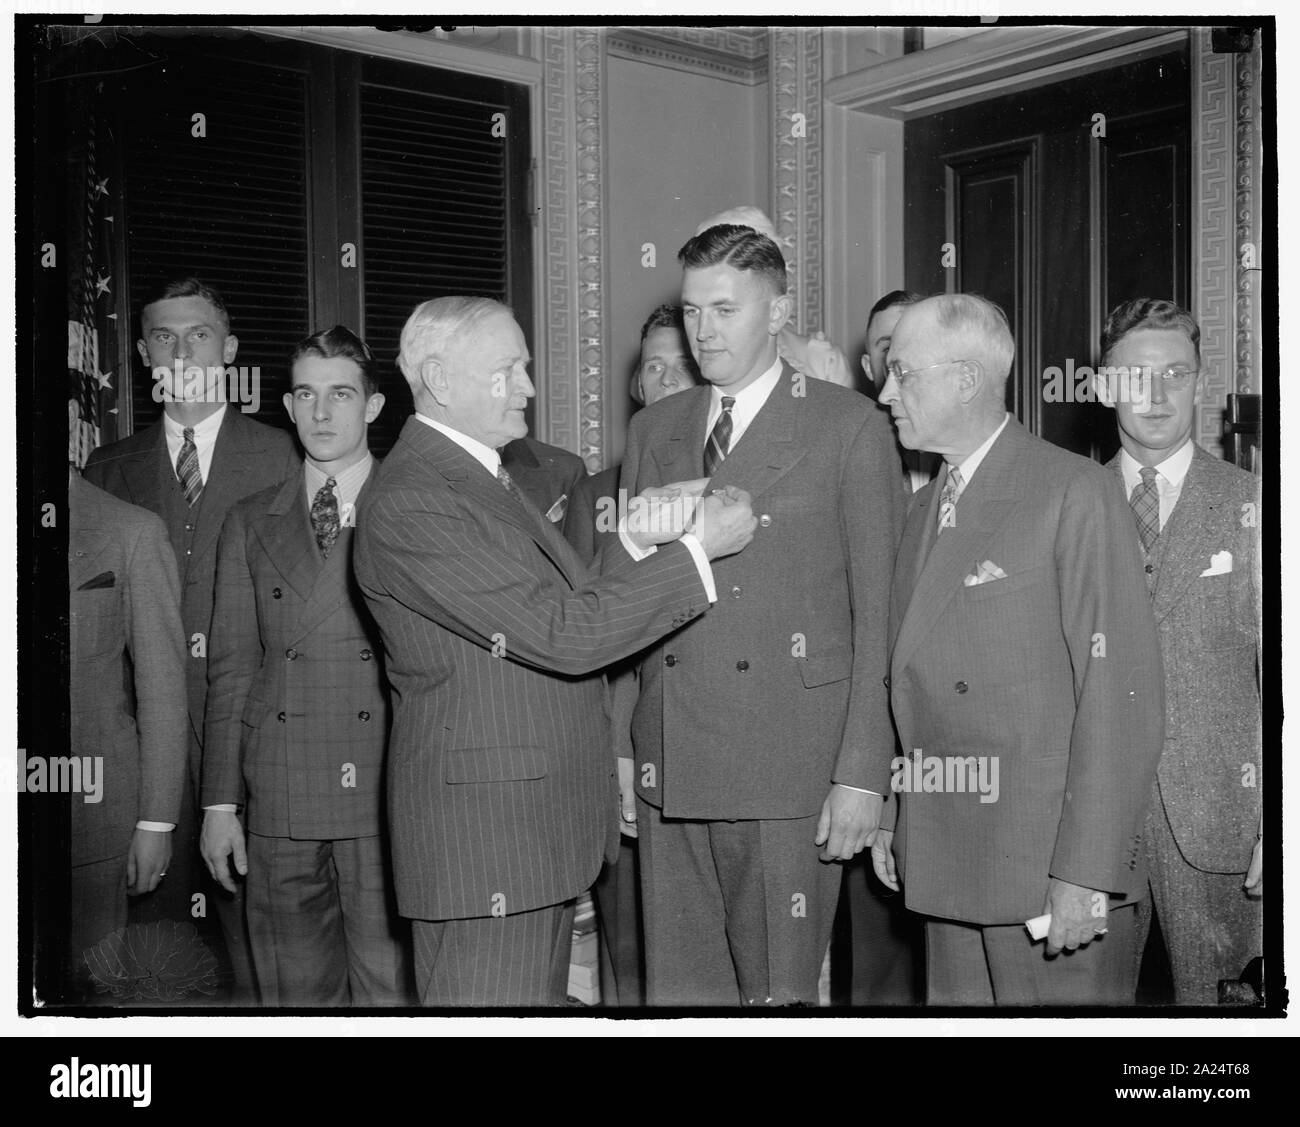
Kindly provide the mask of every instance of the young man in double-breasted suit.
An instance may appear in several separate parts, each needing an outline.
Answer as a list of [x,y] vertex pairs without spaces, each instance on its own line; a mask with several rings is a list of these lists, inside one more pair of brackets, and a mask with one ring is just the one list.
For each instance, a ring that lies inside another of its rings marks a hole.
[[365,504],[375,460],[367,447],[367,429],[384,404],[373,380],[370,351],[352,332],[338,326],[301,341],[290,358],[291,389],[283,398],[307,454],[302,472],[235,505],[222,532],[215,601],[202,796],[204,806],[203,855],[216,880],[231,887],[231,865],[247,878],[248,926],[262,999],[265,1004],[402,1004],[407,998],[408,943],[395,910],[384,823],[384,767],[390,712],[378,634],[352,575],[351,550],[357,510]]

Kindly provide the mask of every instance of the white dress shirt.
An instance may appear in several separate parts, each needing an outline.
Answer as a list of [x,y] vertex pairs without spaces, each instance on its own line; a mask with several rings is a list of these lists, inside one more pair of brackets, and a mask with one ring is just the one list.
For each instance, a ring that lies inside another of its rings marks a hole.
[[[208,483],[215,441],[229,406],[223,404],[217,410],[194,426],[194,440],[198,455],[201,478],[204,485]],[[184,443],[184,425],[164,412],[163,421],[169,460],[173,475]]]
[[[1159,526],[1163,530],[1179,499],[1194,453],[1193,443],[1190,437],[1178,450],[1155,467],[1159,502]],[[1141,481],[1140,471],[1142,467],[1127,450],[1120,449],[1120,468],[1124,483],[1126,498],[1131,498],[1133,490]]]
[[[976,472],[997,439],[1006,427],[1011,417],[1010,413],[1006,413],[1000,425],[979,447],[964,459],[955,465],[960,472],[961,485],[957,493],[958,498],[968,487]],[[944,458],[949,465],[953,464],[950,459]]]
[[368,451],[362,459],[337,474],[331,475],[318,468],[309,458],[305,460],[305,492],[309,514],[318,491],[325,486],[329,477],[333,475],[335,482],[334,493],[339,506],[340,527],[355,527],[355,510],[356,500],[374,465],[374,457]]
[[[732,420],[732,432],[730,437],[728,454],[734,449],[755,417],[764,405],[779,381],[782,371],[782,362],[779,355],[771,367],[745,388],[732,396],[735,401],[731,412]],[[721,398],[729,393],[714,385],[712,389],[710,410],[707,418],[704,438],[706,442],[722,412]]]

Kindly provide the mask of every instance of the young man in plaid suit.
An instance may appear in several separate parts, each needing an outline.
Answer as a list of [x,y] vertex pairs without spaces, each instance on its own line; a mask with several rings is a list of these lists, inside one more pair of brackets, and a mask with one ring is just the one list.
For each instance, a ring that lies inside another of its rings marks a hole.
[[408,1001],[409,939],[395,909],[382,815],[389,708],[377,633],[352,575],[351,548],[358,506],[364,505],[374,463],[366,433],[382,407],[367,346],[341,325],[300,341],[290,358],[291,390],[283,397],[307,456],[301,473],[236,505],[227,520],[220,541],[212,637],[202,785],[204,858],[217,881],[232,887],[231,865],[247,878],[248,923],[254,962],[264,1004],[396,1005]]

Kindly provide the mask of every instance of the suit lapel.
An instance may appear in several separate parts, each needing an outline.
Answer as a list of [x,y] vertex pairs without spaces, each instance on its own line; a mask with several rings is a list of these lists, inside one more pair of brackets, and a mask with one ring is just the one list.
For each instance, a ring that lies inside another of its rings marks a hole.
[[156,513],[165,512],[165,490],[170,489],[175,476],[167,450],[164,426],[161,419],[141,435],[143,448],[133,456],[123,460],[121,471],[127,486],[130,502]]
[[791,367],[785,365],[775,387],[740,439],[727,456],[710,482],[710,489],[733,485],[748,491],[755,500],[772,487],[806,454],[808,447],[806,397],[793,395]]
[[254,524],[254,532],[270,561],[302,600],[309,600],[324,562],[317,547],[307,511],[305,497],[304,468],[285,480],[268,509]]
[[532,539],[575,589],[585,580],[586,569],[559,532],[533,507],[526,509],[497,482],[478,461],[451,439],[413,416],[406,423],[401,438],[409,441],[418,455],[430,463],[455,491],[469,498],[472,508],[484,508]]
[[1212,551],[1211,520],[1215,506],[1206,494],[1204,478],[1199,462],[1202,452],[1196,447],[1177,503],[1161,535],[1162,554],[1153,597],[1153,608],[1157,621],[1162,620],[1173,608],[1185,589],[1209,564],[1209,556]]
[[[311,632],[353,597],[351,565],[352,540],[355,530],[355,522],[340,528],[338,538],[326,559],[321,558],[308,515],[304,523],[311,541],[311,553],[317,562],[311,592],[300,612],[295,640]],[[378,469],[377,459],[356,499],[354,511],[360,511]],[[307,515],[305,487],[299,487],[300,510]]]
[[268,484],[258,476],[260,466],[247,456],[250,446],[247,425],[237,409],[228,406],[215,442],[208,477],[198,503],[199,511],[192,552],[197,560],[215,546],[226,513],[234,502]]
[[[675,428],[652,446],[651,454],[659,470],[657,485],[699,478],[703,473],[703,453],[707,420],[711,402],[711,388],[707,385],[679,393],[672,405],[680,409]],[[639,488],[646,488],[651,482],[638,482]]]
[[[891,662],[894,675],[902,670],[921,642],[929,635],[963,584],[963,579],[986,557],[987,547],[1017,506],[1015,454],[1022,438],[1019,424],[1013,419],[987,454],[975,478],[958,498],[955,526],[938,535],[923,563],[900,626]],[[936,506],[941,481],[932,486],[936,495],[916,511],[913,519],[936,520]]]
[[890,630],[890,651],[894,649],[906,610],[909,605],[928,550],[934,535],[938,492],[943,476],[920,491],[912,498],[897,556],[891,593]]

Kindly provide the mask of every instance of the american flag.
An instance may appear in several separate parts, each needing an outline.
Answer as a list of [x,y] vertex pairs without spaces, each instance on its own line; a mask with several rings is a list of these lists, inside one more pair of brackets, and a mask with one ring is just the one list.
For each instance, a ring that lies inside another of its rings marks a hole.
[[89,99],[85,120],[81,225],[74,232],[73,253],[68,273],[69,462],[80,469],[101,440],[101,424],[105,413],[115,413],[111,371],[101,369],[101,362],[116,355],[116,318],[113,293],[114,209],[108,178],[99,171],[108,164],[97,149],[101,142],[95,107],[97,96]]

